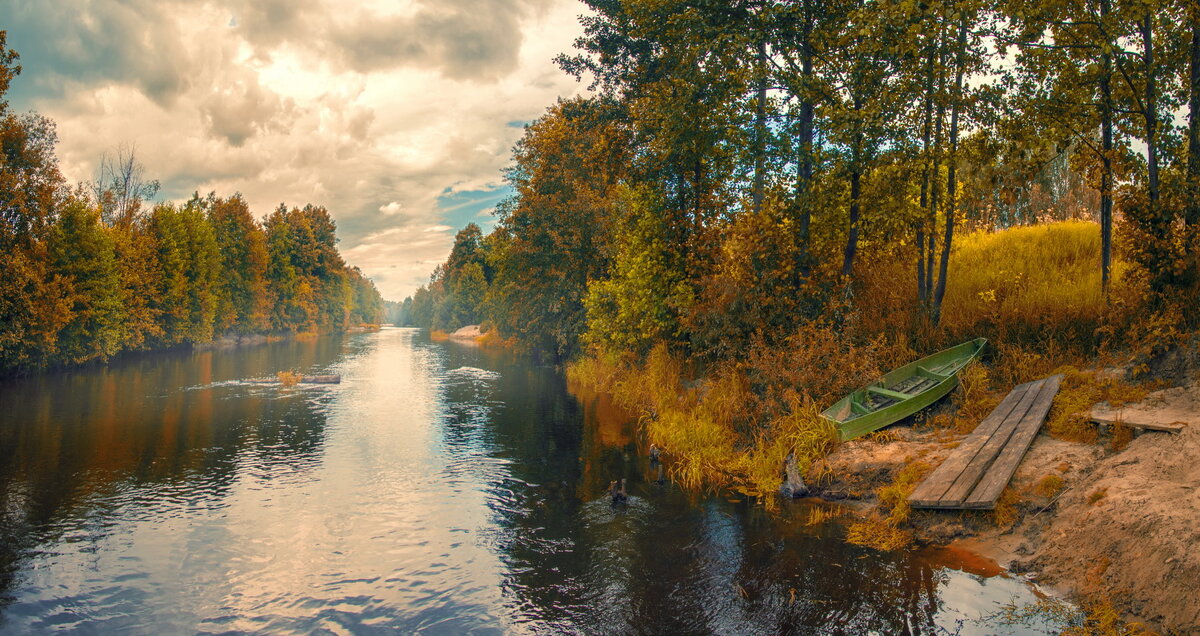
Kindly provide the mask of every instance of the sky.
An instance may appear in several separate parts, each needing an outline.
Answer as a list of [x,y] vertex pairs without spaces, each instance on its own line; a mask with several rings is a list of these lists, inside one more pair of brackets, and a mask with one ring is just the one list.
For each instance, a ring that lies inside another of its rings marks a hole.
[[0,24],[24,68],[6,96],[16,112],[34,110],[57,121],[59,166],[70,182],[94,180],[102,154],[132,146],[147,178],[161,181],[160,199],[185,200],[193,193],[243,194],[260,219],[278,206],[325,205],[337,223],[343,257],[371,277],[385,298],[398,301],[411,294],[448,255],[456,231],[473,220],[487,231],[494,225],[493,207],[509,194],[501,174],[524,127],[558,99],[581,93],[584,87],[555,66],[553,56],[568,51],[582,30],[577,18],[587,8],[576,0],[407,0],[347,2],[321,0],[0,0]]

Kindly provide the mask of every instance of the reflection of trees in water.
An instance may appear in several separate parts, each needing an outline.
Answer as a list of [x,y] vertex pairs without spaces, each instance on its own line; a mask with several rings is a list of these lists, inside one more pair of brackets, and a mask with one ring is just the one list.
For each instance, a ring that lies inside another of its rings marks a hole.
[[264,478],[308,472],[318,463],[324,439],[326,395],[320,392],[271,386],[218,383],[272,375],[281,369],[322,369],[337,359],[342,344],[335,337],[309,342],[291,342],[217,352],[169,352],[130,357],[105,367],[42,375],[0,384],[0,413],[5,413],[0,429],[0,481],[0,606],[11,603],[22,561],[41,545],[52,544],[73,533],[81,533],[98,543],[121,516],[136,518],[167,506],[185,504],[191,509],[219,506],[242,470]]

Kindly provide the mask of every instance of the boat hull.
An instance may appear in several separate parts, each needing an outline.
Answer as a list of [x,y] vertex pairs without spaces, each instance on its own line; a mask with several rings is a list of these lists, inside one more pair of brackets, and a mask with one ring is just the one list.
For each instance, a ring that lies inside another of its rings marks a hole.
[[853,392],[824,411],[821,415],[836,426],[841,440],[849,440],[880,429],[912,415],[930,406],[948,394],[959,383],[958,372],[978,356],[987,340],[981,338],[938,352],[892,371],[876,381]]

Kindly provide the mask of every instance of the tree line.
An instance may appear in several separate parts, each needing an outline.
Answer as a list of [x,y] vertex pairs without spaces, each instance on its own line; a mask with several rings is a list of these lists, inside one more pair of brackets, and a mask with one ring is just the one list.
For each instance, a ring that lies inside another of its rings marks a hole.
[[1102,286],[1109,287],[1115,236],[1160,310],[1195,317],[1193,299],[1200,268],[1200,7],[1194,0],[903,0],[895,3],[858,0],[586,0],[590,9],[575,51],[558,56],[559,66],[594,89],[589,96],[560,101],[525,129],[505,178],[516,193],[498,208],[498,226],[485,237],[474,224],[459,232],[449,258],[402,308],[406,322],[445,330],[484,320],[531,348],[568,356],[586,346],[636,352],[662,340],[701,358],[736,357],[752,340],[790,331],[805,320],[852,315],[862,269],[903,260],[906,273],[894,283],[916,307],[913,329],[938,326],[955,236],[967,227],[995,229],[1056,218],[1094,218],[1102,237]]
[[[183,204],[148,202],[158,191],[157,183],[144,180],[131,148],[104,158],[97,182],[71,187],[60,172],[55,151],[57,139],[53,121],[35,113],[16,115],[0,102],[0,252],[0,375],[105,360],[119,353],[209,342],[221,336],[337,330],[382,319],[382,300],[371,281],[343,261],[336,247],[335,223],[324,207],[278,208],[260,224],[239,193],[227,198],[195,195]],[[0,31],[0,101],[20,70],[17,54],[6,47],[6,33]]]

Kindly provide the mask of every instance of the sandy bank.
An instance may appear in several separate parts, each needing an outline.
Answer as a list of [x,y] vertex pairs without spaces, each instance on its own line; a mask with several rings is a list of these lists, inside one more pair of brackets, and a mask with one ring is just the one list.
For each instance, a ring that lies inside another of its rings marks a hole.
[[[1104,595],[1130,620],[1138,621],[1153,629],[1191,633],[1200,627],[1200,605],[1193,591],[1200,575],[1200,421],[1200,382],[1155,393],[1135,409],[1149,416],[1191,422],[1180,434],[1145,432],[1120,451],[1113,451],[1106,437],[1096,444],[1072,443],[1039,434],[1010,484],[1012,507],[1002,512],[913,511],[911,526],[919,542],[935,545],[953,545],[974,550],[1040,583],[1070,595]],[[827,467],[824,490],[860,500],[854,507],[870,508],[875,499],[874,489],[890,482],[901,468],[917,459],[935,466],[944,460],[961,436],[909,427],[893,427],[900,440],[883,443],[862,439],[843,444],[809,476]],[[1044,484],[1061,479],[1061,490],[1047,489]]]

